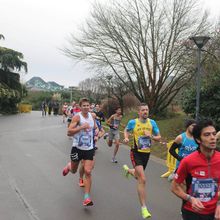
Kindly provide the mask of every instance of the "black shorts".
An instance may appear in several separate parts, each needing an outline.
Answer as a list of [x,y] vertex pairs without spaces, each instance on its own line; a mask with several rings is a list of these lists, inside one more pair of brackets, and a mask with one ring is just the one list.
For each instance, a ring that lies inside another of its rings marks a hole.
[[139,152],[135,150],[132,149],[130,152],[130,155],[131,161],[133,165],[133,167],[135,167],[140,165],[144,166],[143,167],[145,171],[148,161],[149,161],[150,153],[145,153]]
[[93,160],[94,154],[95,154],[95,150],[94,149],[88,150],[81,150],[75,147],[72,147],[71,153],[70,155],[71,161],[76,162],[78,162],[82,160]]
[[197,213],[192,212],[187,210],[183,208],[182,209],[182,216],[183,220],[214,220],[214,213],[212,214],[204,215]]

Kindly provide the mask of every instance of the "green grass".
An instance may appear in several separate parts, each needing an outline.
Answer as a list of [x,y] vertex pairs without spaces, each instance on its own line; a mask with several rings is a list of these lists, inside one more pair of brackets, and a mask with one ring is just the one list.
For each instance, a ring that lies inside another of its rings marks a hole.
[[[175,137],[184,131],[184,122],[187,117],[185,114],[181,113],[175,113],[171,118],[159,120],[156,120],[158,127],[159,127],[162,138],[161,142],[168,142],[175,139]],[[166,145],[156,142],[155,141],[152,147],[151,152],[151,153],[156,156],[163,159],[166,159],[167,151]],[[129,111],[131,112],[125,114],[122,120],[122,124],[126,125],[130,119],[138,118],[137,113],[133,112],[135,111]],[[123,134],[120,135],[121,141],[123,141]],[[130,138],[130,141],[129,146],[131,146],[132,142],[132,138]],[[124,130],[121,126],[120,129],[122,131]],[[106,132],[107,131],[109,129],[105,128]],[[104,122],[103,125],[107,125]]]

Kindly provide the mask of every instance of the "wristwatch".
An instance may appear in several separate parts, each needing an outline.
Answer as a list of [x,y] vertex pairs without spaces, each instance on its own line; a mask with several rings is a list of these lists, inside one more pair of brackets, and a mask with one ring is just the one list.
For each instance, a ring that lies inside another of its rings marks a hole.
[[191,197],[192,198],[188,193],[186,196],[186,201],[191,201]]

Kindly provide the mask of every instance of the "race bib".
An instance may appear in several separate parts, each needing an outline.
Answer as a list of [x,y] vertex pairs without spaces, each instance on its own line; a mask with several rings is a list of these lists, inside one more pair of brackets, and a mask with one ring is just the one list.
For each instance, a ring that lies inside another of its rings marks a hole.
[[83,133],[81,136],[80,134],[78,146],[80,147],[84,146],[85,147],[90,147],[91,145],[91,135],[87,133]]
[[207,202],[214,198],[217,192],[218,186],[217,181],[211,178],[205,179],[201,179],[193,178],[192,181],[192,196],[199,199],[199,200],[203,202]]
[[138,138],[138,151],[144,152],[143,151],[149,152],[151,147],[151,141],[150,137],[142,136]]

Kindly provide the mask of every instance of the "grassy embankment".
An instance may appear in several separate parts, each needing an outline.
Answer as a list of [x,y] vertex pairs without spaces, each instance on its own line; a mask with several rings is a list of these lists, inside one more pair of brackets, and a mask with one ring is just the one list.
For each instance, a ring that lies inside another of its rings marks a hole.
[[[182,113],[177,113],[171,118],[159,120],[156,120],[158,126],[160,130],[162,138],[161,142],[168,142],[172,140],[179,134],[184,130],[184,119],[186,119],[186,115],[185,115]],[[160,158],[165,159],[166,159],[167,152],[167,148],[166,145],[161,143],[155,142],[152,147],[152,151],[151,149],[152,154]],[[133,112],[130,112],[123,117],[122,122],[125,126],[129,120],[137,117],[137,114]],[[121,142],[123,139],[123,135],[121,132]],[[129,139],[131,140],[129,144],[130,146],[132,142],[132,138]],[[123,129],[121,126],[120,130],[123,131]]]

